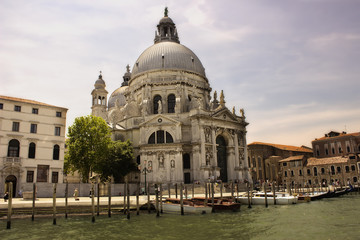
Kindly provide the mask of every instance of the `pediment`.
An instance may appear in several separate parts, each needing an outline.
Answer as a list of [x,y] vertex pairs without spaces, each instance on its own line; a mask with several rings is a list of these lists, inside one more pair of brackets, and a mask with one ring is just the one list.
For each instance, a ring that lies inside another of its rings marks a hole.
[[238,121],[235,115],[230,112],[226,107],[223,107],[214,112],[211,116],[214,118],[223,120]]
[[169,117],[162,114],[156,114],[151,118],[140,124],[140,126],[151,125],[180,125],[181,123],[182,122],[173,119]]

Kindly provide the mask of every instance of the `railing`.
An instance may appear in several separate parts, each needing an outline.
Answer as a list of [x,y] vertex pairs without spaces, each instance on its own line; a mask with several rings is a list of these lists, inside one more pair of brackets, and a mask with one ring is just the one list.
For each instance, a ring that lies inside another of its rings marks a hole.
[[21,166],[21,158],[19,157],[4,157],[3,161],[4,165],[9,164],[20,164]]

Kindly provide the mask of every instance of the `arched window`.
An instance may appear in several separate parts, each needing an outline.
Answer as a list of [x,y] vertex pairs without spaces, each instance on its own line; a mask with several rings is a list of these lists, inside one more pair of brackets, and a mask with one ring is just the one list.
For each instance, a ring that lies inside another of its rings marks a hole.
[[183,155],[183,169],[190,169],[191,167],[190,159],[190,155],[187,153]]
[[331,166],[331,174],[334,175],[335,173],[335,167],[333,166]]
[[321,168],[321,174],[325,174],[325,168]]
[[345,171],[348,173],[350,170],[349,166],[345,166]]
[[28,158],[34,159],[35,157],[36,148],[36,144],[32,142],[29,144],[29,147]]
[[337,168],[337,173],[341,173],[341,167],[339,165]]
[[154,114],[158,114],[159,110],[159,104],[158,106],[159,101],[163,100],[162,99],[160,95],[156,95],[153,100],[153,104],[154,108],[153,110]]
[[156,144],[169,143],[173,143],[173,138],[171,134],[166,131],[162,130],[159,130],[151,134],[148,140],[148,144]]
[[8,150],[8,157],[19,157],[20,145],[19,141],[15,139],[13,139],[9,141]]
[[53,160],[59,160],[59,157],[60,149],[59,145],[55,144],[57,145],[54,145],[53,150]]
[[167,101],[168,105],[168,113],[175,113],[175,109],[176,99],[174,94],[170,94],[168,97]]
[[351,165],[351,171],[355,171],[356,170],[355,165]]
[[315,176],[319,175],[317,173],[317,168],[315,167],[313,168],[314,176]]

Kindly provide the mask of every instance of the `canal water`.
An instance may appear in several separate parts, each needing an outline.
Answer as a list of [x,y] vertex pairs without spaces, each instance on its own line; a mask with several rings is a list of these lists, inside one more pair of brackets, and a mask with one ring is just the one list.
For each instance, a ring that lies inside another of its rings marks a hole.
[[22,219],[13,219],[11,230],[6,230],[6,219],[0,220],[0,239],[7,239],[101,239],[125,239],[129,240],[136,239],[202,239],[206,240],[215,239],[322,239],[360,239],[360,194],[356,194],[311,202],[285,206],[254,206],[250,209],[243,205],[241,211],[236,213],[218,213],[203,215],[182,215],[165,214],[157,218],[154,213],[150,214],[143,212],[138,216],[132,212],[131,220],[127,220],[125,215],[120,214],[114,215],[109,219],[106,214],[96,217],[95,223],[91,223],[91,216],[71,216],[67,219],[61,216],[57,217],[57,225],[52,225],[52,218],[36,218],[33,223],[30,218]]

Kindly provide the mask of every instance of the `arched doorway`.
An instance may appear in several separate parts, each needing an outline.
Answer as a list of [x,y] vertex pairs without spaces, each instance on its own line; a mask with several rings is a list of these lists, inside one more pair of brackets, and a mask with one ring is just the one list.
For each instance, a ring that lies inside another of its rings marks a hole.
[[227,182],[228,181],[227,170],[227,155],[226,142],[223,136],[219,136],[216,138],[217,150],[217,164],[220,169],[220,175],[219,179],[223,182]]
[[188,153],[185,153],[183,156],[183,163],[184,179],[184,183],[187,184],[191,183],[191,176],[190,171],[191,167],[190,156]]
[[8,191],[9,193],[8,184],[8,183],[12,182],[13,186],[12,190],[13,192],[13,197],[17,196],[16,195],[16,189],[17,179],[14,175],[10,175],[6,177],[5,181],[6,187],[5,186],[5,191]]

